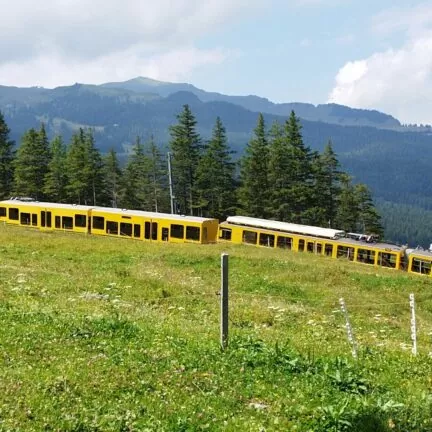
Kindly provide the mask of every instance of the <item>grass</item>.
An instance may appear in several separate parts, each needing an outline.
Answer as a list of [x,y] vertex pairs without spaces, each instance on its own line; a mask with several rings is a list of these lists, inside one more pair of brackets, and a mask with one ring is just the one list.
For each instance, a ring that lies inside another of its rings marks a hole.
[[[432,366],[429,356],[432,327],[432,284],[430,279],[311,255],[243,246],[148,244],[134,241],[57,233],[43,233],[16,227],[0,226],[0,430],[117,431],[199,431],[203,430],[250,431],[432,431]],[[227,351],[221,352],[219,345],[219,298],[220,256],[222,252],[230,253],[230,343]],[[341,296],[345,299],[359,347],[359,360],[352,359],[338,300]],[[408,294],[416,294],[419,355],[413,358],[410,351],[410,317]]]

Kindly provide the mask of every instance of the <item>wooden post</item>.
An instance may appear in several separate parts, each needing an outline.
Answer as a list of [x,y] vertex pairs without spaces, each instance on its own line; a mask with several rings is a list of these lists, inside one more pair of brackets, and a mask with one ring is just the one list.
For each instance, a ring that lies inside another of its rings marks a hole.
[[416,329],[416,325],[415,304],[415,298],[413,293],[412,292],[409,296],[409,301],[411,312],[411,331],[412,349],[412,353],[415,357],[417,354],[417,344]]
[[355,359],[358,357],[357,350],[356,342],[354,336],[349,317],[345,302],[343,298],[340,298],[339,300],[342,312],[343,312],[345,319],[346,323],[346,327],[348,340],[351,345],[352,349],[352,354]]
[[228,345],[228,261],[229,255],[225,253],[221,253],[221,293],[220,291],[221,298],[221,322],[220,341],[222,350],[226,349]]

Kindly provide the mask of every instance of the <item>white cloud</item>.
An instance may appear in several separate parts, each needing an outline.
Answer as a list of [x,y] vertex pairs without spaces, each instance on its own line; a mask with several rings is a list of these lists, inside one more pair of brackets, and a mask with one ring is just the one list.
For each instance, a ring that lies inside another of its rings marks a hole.
[[[137,75],[146,75],[158,79],[182,79],[195,67],[223,61],[229,53],[218,47],[199,50],[196,46],[199,39],[206,34],[219,29],[229,21],[250,13],[265,4],[264,0],[160,0],[153,2],[146,0],[46,0],[40,3],[29,0],[16,0],[1,6],[0,25],[0,84],[53,86],[77,82],[101,82],[109,80],[130,78]],[[0,0],[0,5],[7,1]]]
[[416,9],[409,12],[403,8],[395,9],[381,14],[373,20],[373,29],[378,32],[388,34],[395,31],[403,31],[407,36],[406,42],[400,47],[396,49],[391,48],[374,54],[367,58],[348,62],[339,71],[335,80],[335,85],[329,96],[329,101],[355,107],[376,109],[393,114],[403,122],[416,123],[432,123],[432,31],[428,30],[432,22],[432,3],[423,3]]
[[292,3],[293,5],[298,6],[334,6],[343,4],[347,4],[351,2],[351,0],[293,0]]

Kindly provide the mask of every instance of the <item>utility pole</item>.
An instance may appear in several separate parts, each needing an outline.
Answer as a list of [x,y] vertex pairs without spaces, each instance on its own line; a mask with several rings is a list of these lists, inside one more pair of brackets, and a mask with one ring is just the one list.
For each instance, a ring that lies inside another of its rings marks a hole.
[[168,161],[168,166],[169,184],[170,196],[171,210],[171,214],[174,214],[174,204],[173,185],[172,179],[171,160],[171,153],[169,152],[167,153]]

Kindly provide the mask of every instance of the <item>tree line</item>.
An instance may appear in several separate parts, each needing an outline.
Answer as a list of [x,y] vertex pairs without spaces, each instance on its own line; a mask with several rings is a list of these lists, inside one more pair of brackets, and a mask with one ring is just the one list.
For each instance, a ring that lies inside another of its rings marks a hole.
[[[198,132],[197,122],[189,106],[185,104],[175,123],[170,128],[171,137],[168,148],[171,154],[174,200],[176,213],[218,218],[222,221],[227,215],[239,214],[268,219],[335,228],[365,233],[382,234],[380,218],[373,204],[370,191],[365,184],[353,184],[351,177],[340,170],[340,165],[329,141],[322,154],[312,150],[303,143],[300,120],[294,113],[282,124],[276,122],[268,129],[263,116],[259,114],[256,127],[242,157],[235,161],[229,145],[225,128],[220,118],[216,118],[211,138],[205,142]],[[138,136],[123,167],[113,149],[104,155],[97,149],[92,130],[79,129],[67,144],[57,135],[50,143],[43,123],[38,130],[32,128],[23,135],[18,150],[9,138],[10,131],[0,111],[0,199],[6,199],[13,195],[48,201],[127,208],[160,212],[170,212],[170,200],[167,158],[152,139],[143,144]]]

